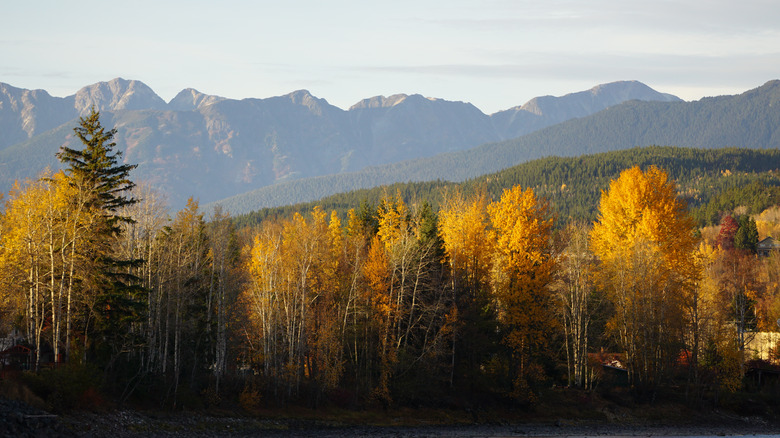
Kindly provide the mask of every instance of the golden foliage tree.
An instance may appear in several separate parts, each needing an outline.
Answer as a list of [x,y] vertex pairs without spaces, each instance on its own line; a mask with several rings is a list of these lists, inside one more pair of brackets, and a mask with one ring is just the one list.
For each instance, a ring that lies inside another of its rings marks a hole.
[[514,392],[517,396],[529,400],[533,398],[531,384],[545,376],[539,360],[549,354],[549,336],[554,330],[555,324],[553,313],[549,310],[552,303],[549,287],[552,281],[555,260],[552,254],[551,237],[553,222],[547,203],[538,199],[531,188],[523,190],[519,185],[504,191],[500,200],[492,203],[487,208],[493,230],[495,246],[492,270],[492,287],[499,311],[499,320],[506,329],[503,341],[512,351]]
[[282,390],[288,397],[298,395],[303,382],[310,382],[315,386],[316,397],[337,384],[342,372],[342,347],[341,322],[345,316],[338,275],[342,250],[341,226],[337,217],[327,220],[324,212],[315,207],[309,221],[299,214],[281,223],[267,223],[255,236],[248,263],[250,285],[246,292],[250,320],[253,324],[254,333],[249,335],[248,343],[259,346],[257,356],[262,363],[262,374],[273,383],[276,391]]
[[456,374],[473,388],[480,383],[475,373],[491,353],[492,339],[496,331],[494,305],[491,305],[490,273],[494,246],[487,209],[488,201],[485,192],[468,199],[459,192],[448,193],[439,214],[439,231],[443,244],[447,263],[449,267],[449,288],[452,295],[453,309],[450,316],[452,332],[451,365],[450,385],[454,384]]
[[[72,327],[77,314],[81,316],[82,334],[88,322],[82,309],[91,303],[90,288],[82,286],[88,282],[93,257],[88,244],[94,236],[90,232],[90,224],[96,220],[99,213],[78,202],[80,198],[77,188],[69,183],[62,172],[52,175],[46,171],[38,180],[27,182],[23,185],[17,183],[11,192],[1,220],[3,232],[0,236],[0,261],[10,301],[21,305],[17,309],[22,310],[25,333],[39,353],[44,334],[53,350],[53,360],[59,360],[69,352]],[[40,359],[40,353],[36,355],[36,364]],[[80,293],[74,292],[78,285]]]
[[483,193],[470,200],[465,199],[462,194],[456,192],[447,197],[440,213],[439,228],[451,270],[454,290],[465,290],[472,294],[476,294],[483,287],[489,283],[489,276],[493,244],[489,234],[489,220],[487,212],[487,196]]
[[745,349],[747,345],[754,337],[754,333],[759,326],[759,315],[757,311],[757,305],[763,297],[765,286],[759,279],[759,264],[756,256],[748,251],[734,249],[719,252],[716,265],[715,276],[718,282],[722,314],[722,318],[732,324],[736,330],[735,345],[743,362],[749,358],[745,357]]
[[373,391],[374,398],[386,404],[390,402],[390,378],[397,373],[406,373],[436,360],[428,360],[443,353],[444,319],[449,307],[449,303],[440,285],[440,261],[437,257],[438,233],[433,229],[426,229],[433,221],[430,210],[423,207],[413,206],[410,210],[398,193],[395,198],[385,197],[378,208],[378,229],[376,237],[372,242],[366,263],[365,275],[371,291],[370,299],[374,306],[373,314],[377,315],[378,355],[378,381]]
[[606,289],[616,311],[610,326],[626,356],[632,383],[648,388],[658,384],[663,373],[674,361],[683,345],[684,328],[683,298],[691,291],[697,273],[693,257],[696,241],[693,232],[694,223],[687,211],[686,203],[677,197],[676,185],[663,170],[652,166],[643,172],[638,166],[623,171],[617,179],[610,182],[609,190],[602,192],[598,218],[591,233],[591,244],[600,261],[601,282]]

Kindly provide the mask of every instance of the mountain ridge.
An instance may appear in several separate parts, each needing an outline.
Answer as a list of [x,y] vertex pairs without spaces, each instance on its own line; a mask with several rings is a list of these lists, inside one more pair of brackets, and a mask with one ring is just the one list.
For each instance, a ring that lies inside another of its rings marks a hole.
[[475,148],[424,158],[368,168],[361,171],[293,181],[262,188],[218,201],[224,208],[234,214],[240,214],[261,208],[312,201],[332,194],[400,182],[445,180],[460,181],[499,171],[520,163],[549,156],[568,157],[599,153],[641,146],[666,145],[700,148],[740,147],[762,149],[780,148],[780,80],[772,80],[761,86],[738,95],[706,98],[693,102],[674,101],[668,102],[627,101],[586,117],[572,119],[511,140],[483,144]]
[[[598,90],[563,96],[569,104],[540,108],[541,115],[532,115],[533,126],[503,125],[494,121],[501,116],[485,114],[471,103],[401,94],[364,99],[346,111],[304,90],[267,98],[230,99],[202,93],[193,89],[184,89],[167,103],[140,81],[117,78],[84,87],[70,97],[53,97],[43,90],[24,90],[0,84],[0,167],[0,191],[7,192],[15,179],[33,178],[45,167],[60,168],[54,156],[60,146],[77,147],[69,136],[79,117],[93,107],[100,111],[104,126],[118,128],[117,147],[124,152],[125,163],[139,164],[134,177],[168,191],[172,206],[181,207],[191,195],[206,203],[273,184],[302,178],[357,171],[364,168],[465,150],[479,145],[513,137],[517,132],[540,129],[568,116],[562,109],[577,104],[579,113],[593,111],[611,103],[594,97]],[[600,85],[626,90],[621,98],[667,99],[666,95],[655,91],[638,93],[637,83],[624,81]]]

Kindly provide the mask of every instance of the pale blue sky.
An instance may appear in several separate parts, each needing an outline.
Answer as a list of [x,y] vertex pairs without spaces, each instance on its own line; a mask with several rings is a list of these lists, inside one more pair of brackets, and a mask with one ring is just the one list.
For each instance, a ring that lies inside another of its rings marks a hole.
[[143,81],[168,102],[184,87],[231,98],[272,97],[303,88],[345,110],[364,97],[402,93],[470,102],[487,114],[521,104],[538,95],[561,95],[615,80],[639,80],[658,90],[692,101],[705,96],[739,93],[780,77],[780,4],[775,0],[640,1],[614,0],[505,0],[281,1],[180,1],[34,0],[3,2],[3,19],[0,28],[0,81],[21,88],[44,89],[54,96],[68,96],[84,86],[118,77]]

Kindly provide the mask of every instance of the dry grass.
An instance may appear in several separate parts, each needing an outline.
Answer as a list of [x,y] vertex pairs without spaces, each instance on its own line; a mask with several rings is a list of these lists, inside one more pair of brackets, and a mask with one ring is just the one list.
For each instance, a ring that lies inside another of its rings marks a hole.
[[11,400],[20,401],[38,409],[45,409],[46,405],[42,399],[36,395],[25,385],[19,381],[5,379],[7,380],[0,380],[0,397],[1,397]]

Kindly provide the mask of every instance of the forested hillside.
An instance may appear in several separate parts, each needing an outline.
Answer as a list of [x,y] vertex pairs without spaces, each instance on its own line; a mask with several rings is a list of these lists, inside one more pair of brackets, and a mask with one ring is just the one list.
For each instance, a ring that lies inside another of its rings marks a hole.
[[359,172],[295,181],[268,187],[219,202],[234,214],[244,213],[261,208],[311,201],[333,194],[398,182],[443,180],[456,182],[474,178],[525,162],[549,156],[570,157],[624,149],[638,146],[667,145],[696,148],[742,147],[756,149],[778,149],[780,142],[780,81],[771,81],[762,86],[739,95],[708,98],[693,102],[626,102],[590,116],[567,121],[512,140],[484,145],[464,151],[439,155],[434,157],[369,168]]
[[294,212],[305,212],[318,205],[327,210],[336,210],[343,218],[350,208],[358,209],[362,203],[377,205],[383,196],[399,193],[408,204],[426,200],[436,207],[440,205],[445,194],[457,188],[471,195],[485,189],[493,200],[505,189],[516,185],[533,188],[538,195],[548,199],[561,224],[571,220],[595,220],[601,191],[607,189],[609,182],[625,169],[637,165],[644,168],[652,164],[666,169],[677,182],[681,194],[688,202],[694,216],[702,225],[717,223],[720,212],[729,211],[740,205],[749,206],[749,213],[757,213],[780,200],[780,151],[729,148],[721,149],[704,149],[654,146],[575,157],[549,157],[518,165],[502,171],[457,183],[440,181],[397,184],[333,195],[316,202],[260,210],[244,215],[236,216],[234,220],[241,224],[257,224],[267,217],[288,217]]

